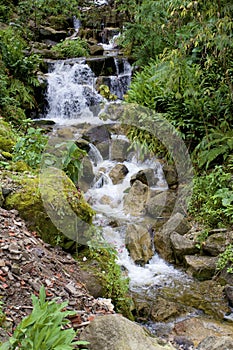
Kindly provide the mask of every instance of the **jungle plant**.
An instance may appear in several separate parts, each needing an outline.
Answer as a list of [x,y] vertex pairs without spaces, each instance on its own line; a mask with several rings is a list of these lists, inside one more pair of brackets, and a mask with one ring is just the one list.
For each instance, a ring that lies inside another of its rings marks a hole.
[[63,58],[82,57],[86,56],[85,57],[89,56],[89,52],[87,42],[84,40],[80,38],[76,38],[75,40],[65,40],[53,46],[52,51],[56,53],[59,58]]
[[14,147],[13,157],[13,161],[15,162],[21,160],[22,160],[27,163],[30,167],[34,169],[38,168],[41,162],[41,158],[47,142],[47,138],[44,134],[43,130],[39,128],[37,128],[29,127],[26,134],[24,136],[20,137],[18,141]]
[[73,311],[66,311],[65,309],[68,304],[67,302],[58,303],[56,299],[50,301],[46,301],[46,296],[45,289],[42,285],[38,298],[34,295],[32,295],[33,310],[31,314],[24,318],[17,327],[12,335],[7,342],[0,346],[0,350],[14,350],[18,349],[27,350],[71,350],[75,349],[77,345],[87,345],[89,342],[81,341],[75,341],[76,333],[73,328],[63,329],[63,327],[69,323],[68,317],[76,313]]
[[196,219],[204,224],[208,227],[219,227],[229,225],[232,223],[233,201],[233,195],[232,174],[226,170],[221,166],[215,166],[212,172],[203,174],[195,177],[194,182],[193,194],[191,202],[189,206],[189,213],[195,217]]
[[226,160],[232,152],[233,148],[233,130],[229,128],[225,128],[220,125],[217,129],[211,129],[208,133],[199,144],[198,144],[193,153],[193,158],[195,162],[195,159],[197,164],[200,169],[204,167],[206,169],[210,168],[213,164],[217,162],[219,164],[225,162]]
[[227,272],[229,273],[233,273],[233,245],[231,244],[227,246],[227,247],[223,253],[219,255],[219,258],[217,264],[217,270],[223,270],[226,266],[227,268]]

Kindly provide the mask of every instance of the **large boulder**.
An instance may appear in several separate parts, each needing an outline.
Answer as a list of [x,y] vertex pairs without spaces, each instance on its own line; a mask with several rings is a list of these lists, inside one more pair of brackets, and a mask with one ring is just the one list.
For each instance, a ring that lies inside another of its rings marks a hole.
[[80,232],[83,236],[90,226],[94,212],[85,200],[81,192],[78,191],[72,181],[67,177],[65,173],[57,169],[51,170],[44,173],[40,180],[37,177],[20,180],[18,180],[18,186],[16,190],[8,195],[5,201],[5,205],[7,209],[16,209],[22,218],[27,222],[30,229],[34,230],[40,234],[43,240],[51,245],[55,245],[59,244],[66,248],[71,245],[72,241],[80,242],[86,238],[80,235]]
[[43,27],[42,25],[39,29],[39,36],[41,40],[49,39],[50,40],[56,42],[58,42],[65,39],[67,36],[67,31],[63,30],[55,30],[54,28],[48,27]]
[[128,173],[129,172],[127,168],[124,164],[115,164],[117,165],[113,167],[109,174],[110,179],[111,178],[113,185],[118,184],[123,182],[123,180]]
[[128,250],[132,259],[133,259],[136,264],[138,264],[142,265],[146,263],[152,258],[153,254],[151,237],[150,234],[146,228],[140,225],[132,224],[128,224],[125,239],[126,247]]
[[148,333],[140,326],[117,314],[113,315],[108,315],[97,317],[85,328],[81,334],[80,339],[90,342],[90,349],[93,350],[139,350],[170,350],[175,349],[170,345],[160,345],[157,339],[150,337]]
[[[233,328],[231,324],[221,322],[202,316],[196,317],[189,317],[181,319],[176,320],[172,333],[171,337],[184,337],[188,339],[194,343],[195,349],[202,350],[221,350],[223,349],[228,350],[232,349],[232,346],[225,348],[220,346],[221,339],[230,337],[229,341],[233,342]],[[208,344],[212,346],[205,348],[204,345],[204,343],[206,347]],[[210,338],[213,340],[210,343]]]
[[136,180],[133,185],[130,189],[128,194],[125,195],[124,200],[124,212],[133,216],[136,216],[144,214],[145,210],[145,206],[148,200],[149,196],[149,190],[148,186],[144,185],[144,184],[137,180]]

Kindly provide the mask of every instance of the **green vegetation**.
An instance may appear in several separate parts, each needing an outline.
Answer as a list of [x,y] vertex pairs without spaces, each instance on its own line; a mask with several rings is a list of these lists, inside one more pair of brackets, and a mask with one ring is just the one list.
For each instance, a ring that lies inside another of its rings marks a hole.
[[76,40],[65,40],[53,46],[52,51],[56,53],[58,58],[64,58],[81,57],[85,57],[89,56],[89,52],[87,42],[79,38],[74,39]]
[[[201,247],[208,235],[208,229],[216,227],[228,227],[232,226],[233,208],[233,190],[232,179],[233,175],[232,140],[233,87],[232,83],[233,73],[233,43],[232,39],[233,25],[233,4],[228,0],[219,1],[161,0],[156,1],[144,0],[139,2],[135,0],[117,0],[118,9],[126,15],[125,28],[121,37],[121,42],[127,54],[134,58],[136,64],[139,68],[133,77],[130,89],[126,98],[127,102],[138,104],[158,113],[172,124],[176,128],[187,147],[192,158],[195,171],[193,196],[189,208],[189,215],[206,227],[198,239]],[[150,152],[167,157],[171,162],[172,158],[147,125],[155,125],[155,114],[142,112],[135,126],[129,128],[128,135],[135,145],[140,145],[143,154]],[[228,250],[225,256],[229,256]]]
[[77,348],[77,345],[87,345],[89,342],[81,341],[75,341],[76,333],[73,328],[63,329],[63,327],[69,323],[68,317],[75,314],[75,311],[66,311],[65,309],[68,304],[67,302],[59,303],[54,299],[50,301],[46,301],[45,287],[41,287],[38,299],[35,295],[32,295],[33,309],[31,314],[23,319],[16,328],[12,336],[8,341],[0,346],[0,350],[14,350],[18,349],[27,350],[71,350]]
[[217,266],[217,270],[222,270],[226,267],[228,273],[233,273],[233,246],[231,243],[221,255],[220,253],[220,256],[218,260]]
[[47,142],[47,138],[44,134],[42,129],[38,128],[37,129],[30,127],[27,131],[26,135],[20,137],[14,147],[13,160],[15,162],[22,160],[32,168],[35,169],[39,167],[41,162],[42,153],[45,148]]
[[92,239],[88,243],[89,250],[89,254],[91,259],[98,262],[98,269],[97,273],[100,277],[103,282],[102,284],[104,289],[104,295],[106,298],[110,298],[115,306],[115,311],[122,313],[126,317],[133,320],[133,316],[131,312],[131,299],[128,295],[129,283],[129,279],[122,276],[121,268],[117,262],[117,251],[102,238],[102,234],[99,228],[91,227],[91,235]]
[[190,204],[189,211],[193,216],[204,224],[210,227],[221,227],[232,224],[233,215],[233,189],[232,174],[228,172],[221,166],[217,166],[209,173],[204,173],[201,175],[195,177],[194,182],[194,187],[192,200]]

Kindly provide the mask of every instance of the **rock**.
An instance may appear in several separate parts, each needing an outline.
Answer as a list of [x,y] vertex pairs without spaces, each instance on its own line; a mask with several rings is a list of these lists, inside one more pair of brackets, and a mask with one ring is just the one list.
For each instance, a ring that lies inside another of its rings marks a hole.
[[177,262],[182,262],[184,256],[187,255],[191,255],[199,252],[199,250],[196,246],[196,242],[192,240],[185,236],[183,236],[175,232],[172,232],[170,236],[171,244],[174,252],[174,256],[175,256]]
[[178,185],[178,177],[177,172],[175,166],[171,165],[164,165],[163,168],[164,175],[166,180],[169,187],[170,188],[174,186]]
[[81,179],[87,183],[89,185],[93,182],[95,175],[93,169],[92,163],[90,159],[89,158],[85,156],[82,161],[82,165],[83,167]]
[[152,305],[150,313],[150,319],[154,322],[164,322],[171,318],[175,317],[179,315],[181,311],[178,303],[167,300],[161,297],[157,297],[155,301]]
[[153,254],[152,246],[151,237],[147,229],[147,228],[144,227],[140,225],[132,224],[128,224],[127,226],[125,239],[126,247],[127,248],[129,252],[131,257],[136,264],[144,265],[146,263],[152,258]]
[[103,141],[105,142],[98,143],[96,146],[104,160],[109,159],[109,155],[110,143],[109,141]]
[[149,186],[153,186],[157,184],[158,178],[155,178],[154,169],[150,168],[146,169],[141,170],[137,173],[132,176],[130,181],[131,187],[135,181],[138,180],[145,184]]
[[128,173],[129,172],[127,168],[124,164],[115,164],[117,165],[113,167],[109,174],[109,176],[111,179],[113,184],[115,185],[123,182],[123,180]]
[[91,151],[90,150],[90,146],[88,141],[84,139],[80,138],[79,139],[75,141],[75,144],[81,149],[86,151],[87,152]]
[[95,145],[99,143],[109,141],[111,137],[110,133],[105,125],[98,125],[100,126],[96,126],[92,127],[84,133],[83,138],[84,139],[94,144]]
[[170,232],[175,232],[181,234],[179,235],[183,235],[187,233],[191,228],[191,226],[187,219],[184,216],[184,215],[178,212],[171,216],[164,226],[164,230],[165,229]]
[[85,285],[89,293],[95,298],[101,297],[104,295],[104,291],[103,284],[97,274],[93,273],[90,269],[90,271],[81,270],[80,273],[80,279]]
[[[82,195],[76,188],[72,181],[63,172],[56,169],[53,171],[51,167],[50,170],[44,172],[39,179],[35,177],[21,180],[18,189],[7,196],[5,203],[6,209],[17,209],[22,217],[27,221],[30,228],[39,232],[44,241],[48,242],[52,245],[56,245],[58,240],[63,247],[72,242],[68,239],[76,240],[78,229],[85,234],[85,230],[91,222],[94,212],[84,199]],[[51,217],[47,216],[49,211]],[[82,240],[81,235],[78,240]],[[41,196],[43,196],[43,201]]]
[[213,256],[217,256],[225,251],[226,248],[229,243],[228,238],[225,232],[223,233],[216,233],[209,235],[205,241],[205,243],[203,246],[203,252],[208,254],[209,255]]
[[113,200],[113,198],[109,196],[105,195],[103,196],[102,196],[100,200],[100,204],[107,205],[111,205],[111,204]]
[[67,32],[63,30],[61,31],[56,30],[50,27],[42,27],[42,25],[39,29],[39,35],[41,40],[48,39],[53,41],[58,42],[65,39],[67,36]]
[[176,198],[176,194],[172,191],[164,191],[160,193],[151,198],[148,202],[146,206],[148,214],[153,217],[156,218],[163,216],[170,216],[174,207]]
[[210,336],[206,338],[198,345],[197,350],[228,350],[233,349],[233,338],[226,336],[216,337],[218,336]]
[[226,285],[224,289],[224,291],[228,299],[230,306],[233,307],[233,286],[231,285]]
[[123,161],[127,160],[128,154],[129,154],[128,149],[130,145],[129,141],[122,139],[120,139],[116,138],[118,139],[113,139],[111,143],[111,160],[115,160],[119,162],[123,162]]
[[188,268],[187,272],[191,274],[194,277],[200,280],[206,280],[210,279],[214,276],[216,269],[217,257],[201,256],[193,256],[187,255],[184,257],[185,263]]
[[[194,317],[176,321],[173,330],[172,335],[174,335],[174,342],[177,337],[185,337],[194,343],[195,348],[199,350],[204,350],[204,348],[199,348],[203,340],[205,345],[205,340],[209,337],[216,337],[215,342],[218,338],[219,341],[227,336],[229,336],[232,342],[233,338],[233,330],[231,325],[210,319],[206,317],[198,317]],[[222,347],[215,348],[211,347],[207,349],[210,350],[216,349],[217,350],[222,350]],[[227,350],[231,350],[231,347],[228,347]]]
[[146,331],[140,326],[119,315],[108,315],[100,317],[96,317],[84,330],[81,334],[80,340],[84,340],[89,341],[91,350],[136,350],[170,350],[175,349],[170,345],[163,346],[158,343],[156,338],[150,337]]
[[98,45],[94,44],[95,45],[89,45],[90,54],[93,56],[98,56],[99,54],[99,56],[103,55],[104,50],[102,45]]
[[183,234],[188,231],[190,226],[189,225],[187,221],[182,214],[178,213],[175,213],[175,214],[171,216],[167,222],[162,226],[162,228],[157,231],[154,238],[154,241],[156,249],[162,258],[163,258],[167,261],[172,262],[174,262],[174,255],[173,248],[171,242],[170,237],[173,232],[175,232],[179,234]]
[[1,208],[4,202],[4,197],[2,192],[2,188],[0,186],[0,206]]
[[16,142],[16,136],[12,130],[9,124],[1,119],[0,120],[0,151],[8,152],[11,153]]
[[145,206],[148,200],[149,196],[149,190],[148,186],[144,185],[140,181],[136,180],[131,188],[130,187],[129,193],[124,196],[124,212],[130,214],[134,216],[141,215],[145,212]]

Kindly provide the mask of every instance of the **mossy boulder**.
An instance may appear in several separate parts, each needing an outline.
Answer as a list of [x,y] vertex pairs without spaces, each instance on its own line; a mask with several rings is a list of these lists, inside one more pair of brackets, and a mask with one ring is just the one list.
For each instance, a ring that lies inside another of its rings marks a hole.
[[44,241],[52,245],[58,244],[67,249],[73,245],[74,241],[78,243],[83,243],[86,238],[84,233],[88,231],[94,212],[85,200],[81,192],[78,191],[72,181],[68,178],[64,172],[53,169],[49,172],[45,172],[40,178],[36,177],[18,180],[19,189],[8,196],[6,200],[6,209],[17,209],[21,217],[26,220],[30,229],[35,230],[41,237]]
[[8,123],[1,119],[0,120],[0,152],[7,152],[11,153],[15,144],[16,140],[16,136],[11,127]]

